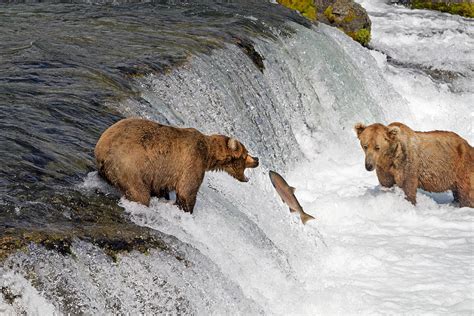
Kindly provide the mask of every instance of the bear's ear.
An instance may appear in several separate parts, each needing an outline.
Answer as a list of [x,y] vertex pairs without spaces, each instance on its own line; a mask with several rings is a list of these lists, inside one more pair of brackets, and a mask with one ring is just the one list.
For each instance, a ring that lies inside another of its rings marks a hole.
[[357,123],[356,125],[355,123],[354,129],[357,135],[357,137],[359,137],[361,133],[365,130],[366,126],[365,125],[361,123]]
[[398,136],[400,132],[400,128],[397,126],[389,126],[387,129],[387,134],[390,140],[394,140],[398,139]]
[[239,148],[239,142],[234,138],[229,138],[228,142],[227,143],[228,148],[232,150],[233,151],[237,151]]

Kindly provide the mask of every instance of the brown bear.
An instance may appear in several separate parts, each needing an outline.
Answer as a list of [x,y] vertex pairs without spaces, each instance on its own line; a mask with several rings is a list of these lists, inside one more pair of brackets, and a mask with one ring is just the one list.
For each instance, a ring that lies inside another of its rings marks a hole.
[[403,189],[409,201],[416,205],[417,187],[430,192],[441,192],[451,190],[455,200],[460,202],[460,206],[474,207],[474,149],[469,143],[454,132],[442,131],[418,132],[399,122],[395,122],[386,126],[377,123],[368,126],[358,123],[354,127],[365,154],[365,166],[368,171],[375,169],[379,181],[382,186],[391,187],[395,184]]
[[193,128],[180,128],[164,125],[148,120],[136,118],[130,118],[119,121],[111,126],[102,134],[95,147],[95,155],[99,174],[109,182],[120,189],[128,199],[149,206],[150,196],[164,197],[169,199],[169,191],[176,191],[176,204],[186,212],[192,213],[195,205],[197,193],[204,177],[205,171],[220,170],[225,171],[236,179],[242,182],[248,181],[244,174],[245,168],[254,168],[258,166],[258,158],[249,155],[246,148],[238,140],[222,135],[205,135]]

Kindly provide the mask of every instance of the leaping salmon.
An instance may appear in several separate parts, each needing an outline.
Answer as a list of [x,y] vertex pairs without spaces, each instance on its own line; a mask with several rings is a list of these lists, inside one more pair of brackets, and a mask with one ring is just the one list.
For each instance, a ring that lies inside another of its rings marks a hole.
[[285,204],[289,206],[290,212],[298,212],[300,216],[302,222],[304,225],[308,221],[314,219],[314,217],[304,212],[304,211],[294,194],[295,188],[290,186],[284,179],[281,175],[273,171],[269,171],[270,179],[273,185],[277,192],[280,196]]

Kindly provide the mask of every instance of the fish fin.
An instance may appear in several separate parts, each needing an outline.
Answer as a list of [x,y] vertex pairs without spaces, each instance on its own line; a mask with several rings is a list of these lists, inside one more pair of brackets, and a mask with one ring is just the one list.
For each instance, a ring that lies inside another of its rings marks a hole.
[[293,213],[297,211],[295,210],[294,210],[290,208],[289,207],[290,213]]
[[294,193],[295,193],[296,189],[295,187],[290,186],[291,191]]
[[305,223],[310,220],[315,219],[314,217],[308,214],[304,213],[303,213],[299,215],[301,216],[300,217],[303,224],[307,224]]

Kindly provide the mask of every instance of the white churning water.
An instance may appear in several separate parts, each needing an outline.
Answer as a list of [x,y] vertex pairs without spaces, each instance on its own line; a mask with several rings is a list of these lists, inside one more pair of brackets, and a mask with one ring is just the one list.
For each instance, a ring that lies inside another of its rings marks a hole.
[[[142,95],[148,104],[125,101],[118,107],[126,116],[137,115],[178,125],[195,127],[207,133],[217,132],[237,136],[262,161],[261,167],[248,172],[250,183],[240,183],[222,173],[208,173],[200,190],[194,214],[188,215],[156,198],[148,208],[121,198],[120,202],[135,223],[172,235],[169,242],[190,262],[189,266],[162,252],[153,251],[148,255],[133,253],[120,256],[118,263],[112,263],[101,251],[86,243],[76,243],[73,248],[77,258],[64,257],[34,246],[30,258],[18,253],[8,260],[18,268],[3,269],[3,283],[14,293],[24,293],[14,306],[6,304],[0,295],[0,310],[11,312],[26,311],[36,315],[58,312],[55,301],[47,299],[14,270],[34,266],[37,281],[52,292],[58,279],[66,284],[54,295],[67,303],[68,296],[86,312],[107,312],[119,305],[121,311],[130,313],[164,311],[202,314],[340,315],[357,314],[473,314],[473,209],[452,206],[450,193],[436,194],[419,193],[417,206],[409,204],[400,189],[381,190],[374,173],[365,172],[363,154],[352,128],[355,123],[403,121],[418,129],[447,129],[455,131],[474,144],[472,99],[473,21],[439,13],[409,10],[373,1],[364,1],[373,21],[373,51],[363,48],[335,29],[322,25],[311,30],[295,25],[297,32],[290,37],[279,35],[277,40],[256,40],[256,48],[265,58],[265,69],[262,74],[241,51],[231,46],[207,56],[196,56],[186,65],[164,76],[151,76],[141,81]],[[282,173],[293,187],[304,209],[317,219],[303,226],[280,200],[270,183],[267,172],[272,169]],[[108,187],[92,172],[85,181],[84,188]],[[435,78],[426,69],[458,74],[448,78]],[[440,53],[437,47],[444,47],[447,53]],[[396,61],[387,63],[387,54]]]

